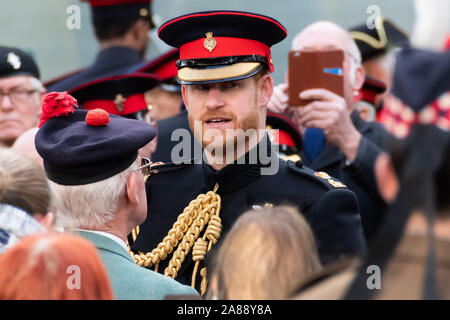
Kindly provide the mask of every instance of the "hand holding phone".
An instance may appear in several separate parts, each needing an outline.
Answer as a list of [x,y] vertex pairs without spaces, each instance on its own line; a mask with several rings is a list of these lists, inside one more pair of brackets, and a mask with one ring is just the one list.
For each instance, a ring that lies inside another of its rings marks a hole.
[[300,99],[299,94],[303,91],[309,89],[319,88],[328,90],[342,97],[344,96],[343,75],[343,68],[344,52],[341,50],[333,50],[329,51],[289,51],[289,74],[288,78],[289,86],[288,94],[289,98],[289,107],[305,106],[313,100]]

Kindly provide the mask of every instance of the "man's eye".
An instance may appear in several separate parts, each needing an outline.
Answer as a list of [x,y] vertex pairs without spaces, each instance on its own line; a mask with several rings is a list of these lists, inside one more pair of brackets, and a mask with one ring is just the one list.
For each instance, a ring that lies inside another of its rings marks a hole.
[[205,91],[209,89],[210,88],[206,85],[196,85],[195,88],[196,90],[201,91]]
[[237,82],[232,81],[230,82],[226,82],[224,85],[225,88],[227,89],[231,89],[235,88],[239,86]]

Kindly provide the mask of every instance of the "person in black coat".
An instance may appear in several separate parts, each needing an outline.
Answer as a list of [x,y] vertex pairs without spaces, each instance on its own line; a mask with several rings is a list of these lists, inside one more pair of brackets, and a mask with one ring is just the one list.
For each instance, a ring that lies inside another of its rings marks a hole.
[[148,218],[140,227],[139,234],[134,233],[131,249],[136,262],[142,266],[154,267],[159,271],[184,283],[206,290],[206,268],[202,268],[205,257],[207,266],[211,250],[246,209],[285,204],[293,204],[304,214],[311,226],[317,241],[321,262],[326,264],[347,255],[365,255],[366,245],[355,195],[340,182],[322,172],[316,172],[303,165],[301,161],[295,163],[282,160],[272,146],[265,130],[267,106],[273,89],[273,80],[268,72],[274,70],[269,48],[286,37],[287,32],[279,22],[271,18],[250,13],[240,12],[219,11],[186,15],[167,22],[160,27],[159,35],[166,43],[180,48],[180,60],[177,64],[179,79],[191,129],[203,148],[195,161],[180,161],[176,164],[161,164],[153,166],[153,172],[158,172],[147,180]]
[[102,78],[110,77],[127,73],[130,68],[142,61],[146,51],[149,40],[148,32],[154,27],[151,16],[150,1],[132,0],[113,0],[107,1],[89,0],[91,6],[93,23],[95,35],[99,43],[100,50],[97,55],[95,61],[88,67],[81,70],[70,73],[49,81],[45,85],[48,91],[67,91],[89,82]]

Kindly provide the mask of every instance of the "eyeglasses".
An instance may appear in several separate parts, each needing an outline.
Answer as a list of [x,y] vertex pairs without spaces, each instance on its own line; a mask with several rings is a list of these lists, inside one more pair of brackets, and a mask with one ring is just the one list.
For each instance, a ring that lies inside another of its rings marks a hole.
[[28,90],[23,88],[17,88],[9,91],[8,93],[0,91],[0,105],[1,105],[5,96],[9,96],[10,99],[13,104],[16,105],[27,102],[30,96],[34,93],[38,91],[37,89]]
[[152,163],[151,160],[145,157],[141,157],[141,166],[134,171],[136,171],[141,170],[144,177],[145,182],[151,174],[151,167]]

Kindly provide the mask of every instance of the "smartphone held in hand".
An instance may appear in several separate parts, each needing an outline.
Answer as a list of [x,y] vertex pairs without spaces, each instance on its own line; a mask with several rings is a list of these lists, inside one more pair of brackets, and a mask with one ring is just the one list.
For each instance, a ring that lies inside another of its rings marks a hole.
[[343,77],[343,70],[344,52],[341,50],[333,50],[329,51],[290,51],[288,60],[289,66],[289,73],[288,77],[289,85],[288,93],[289,99],[288,105],[293,107],[304,106],[312,101],[304,100],[299,97],[300,92],[309,89],[318,89],[316,88],[326,89],[342,97],[344,96]]

